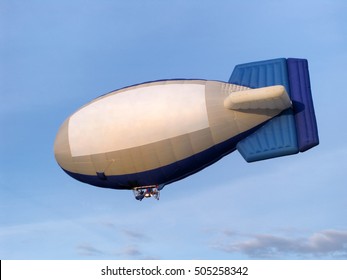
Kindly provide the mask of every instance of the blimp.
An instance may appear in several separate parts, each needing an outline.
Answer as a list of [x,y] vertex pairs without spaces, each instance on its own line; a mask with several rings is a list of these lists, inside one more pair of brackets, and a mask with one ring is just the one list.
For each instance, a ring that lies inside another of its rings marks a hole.
[[69,175],[78,181],[98,187],[125,190],[132,190],[137,200],[149,197],[159,198],[160,191],[167,185],[198,172],[237,150],[247,162],[252,162],[290,155],[306,151],[319,144],[318,132],[312,97],[308,64],[307,59],[295,58],[278,58],[235,65],[228,82],[199,79],[174,79],[151,81],[122,88],[100,96],[83,106],[65,120],[58,131],[54,144],[54,152],[57,163]]

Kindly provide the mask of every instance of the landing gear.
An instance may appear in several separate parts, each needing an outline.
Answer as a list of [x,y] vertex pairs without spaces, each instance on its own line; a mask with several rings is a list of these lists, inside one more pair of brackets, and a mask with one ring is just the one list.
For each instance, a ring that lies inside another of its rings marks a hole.
[[144,198],[154,197],[157,200],[159,200],[160,195],[160,191],[163,187],[164,186],[153,185],[152,186],[138,187],[133,189],[133,191],[135,198],[136,199],[140,201]]

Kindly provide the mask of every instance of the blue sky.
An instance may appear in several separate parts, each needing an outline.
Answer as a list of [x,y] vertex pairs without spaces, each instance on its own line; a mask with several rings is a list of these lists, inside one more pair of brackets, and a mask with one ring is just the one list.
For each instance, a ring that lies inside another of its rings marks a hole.
[[[346,176],[347,140],[345,106],[347,99],[345,91],[347,55],[347,2],[343,0],[227,1],[138,1],[133,0],[121,1],[37,1],[1,0],[0,5],[0,128],[0,259],[347,259],[347,181]],[[167,187],[162,191],[160,201],[152,200],[135,201],[132,192],[96,188],[75,181],[66,175],[55,162],[53,151],[54,140],[60,124],[78,108],[99,95],[129,85],[158,79],[179,78],[197,78],[227,81],[235,64],[280,57],[308,58],[321,143],[318,147],[302,154],[250,164],[246,163],[237,152],[228,156],[201,172]]]

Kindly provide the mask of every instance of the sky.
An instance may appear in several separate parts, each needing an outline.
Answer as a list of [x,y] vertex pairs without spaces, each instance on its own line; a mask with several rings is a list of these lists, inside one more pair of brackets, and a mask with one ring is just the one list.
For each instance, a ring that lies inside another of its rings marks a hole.
[[[28,0],[0,0],[0,259],[165,259],[347,259],[347,133],[345,128],[347,95],[345,91],[347,56],[347,2],[343,0],[269,0],[257,1],[215,0],[125,1],[98,0],[92,1],[72,0],[50,1]],[[159,79],[192,78],[227,81],[236,64],[281,57],[308,58],[312,88],[321,144],[305,153],[249,164],[236,151],[200,172],[164,188],[159,201],[147,199],[140,202],[135,200],[132,192],[98,188],[75,181],[64,173],[54,160],[53,141],[62,122],[77,109],[97,96],[125,86]]]

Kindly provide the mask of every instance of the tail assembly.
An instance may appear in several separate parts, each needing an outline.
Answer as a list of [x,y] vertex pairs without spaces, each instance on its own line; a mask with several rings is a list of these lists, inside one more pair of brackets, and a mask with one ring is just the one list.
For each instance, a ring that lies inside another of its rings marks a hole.
[[301,59],[291,58],[287,59],[282,58],[270,60],[243,64],[236,66],[229,80],[229,83],[235,84],[252,88],[257,88],[278,85],[283,85],[290,97],[292,104],[292,108],[287,109],[243,140],[238,143],[237,148],[246,161],[250,162],[288,155],[303,152],[319,144],[318,132],[311,92],[307,59]]

